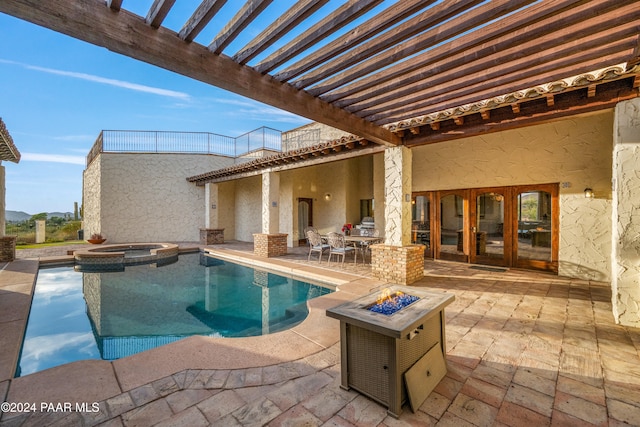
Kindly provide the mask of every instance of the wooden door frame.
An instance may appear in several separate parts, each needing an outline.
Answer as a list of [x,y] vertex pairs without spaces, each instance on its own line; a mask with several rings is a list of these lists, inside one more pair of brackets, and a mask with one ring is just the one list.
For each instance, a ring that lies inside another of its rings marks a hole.
[[513,265],[519,268],[537,269],[549,271],[558,272],[559,242],[559,184],[555,183],[549,183],[547,184],[538,184],[515,186],[513,188],[513,200],[516,201],[518,194],[525,192],[538,191],[544,191],[551,194],[551,261],[535,260],[522,260],[518,259],[518,244],[517,235],[518,219],[516,214],[511,222],[516,229],[514,244],[512,249]]
[[[468,251],[469,245],[469,235],[468,230],[470,229],[469,218],[469,199],[470,189],[458,189],[456,190],[444,190],[435,192],[435,214],[432,225],[433,231],[432,241],[434,258],[439,259],[456,261],[469,263],[469,255]],[[450,195],[457,195],[462,197],[463,203],[462,209],[463,221],[463,255],[444,253],[440,253],[441,241],[441,200],[445,197]]]
[[504,199],[504,208],[503,233],[504,247],[502,259],[478,256],[473,248],[477,246],[477,233],[469,232],[470,247],[469,245],[469,263],[479,263],[485,265],[510,266],[512,265],[513,242],[512,238],[513,194],[512,187],[502,187],[487,187],[470,189],[469,202],[469,229],[478,228],[477,219],[477,197],[482,194],[491,193],[498,193],[503,195]]
[[[430,197],[430,225],[431,231],[430,235],[432,252],[424,255],[436,259],[440,259],[471,263],[478,261],[483,264],[494,265],[502,265],[506,267],[517,268],[538,269],[558,273],[559,237],[559,183],[546,183],[514,186],[488,187],[434,191],[414,192],[411,197],[422,196]],[[544,191],[551,194],[551,261],[518,259],[518,235],[517,198],[518,194],[529,191]],[[487,192],[503,192],[505,197],[503,234],[505,239],[504,262],[496,264],[487,258],[478,259],[473,255],[476,242],[475,234],[470,232],[472,226],[476,226],[476,195]],[[464,255],[440,254],[441,238],[441,199],[449,195],[457,195],[463,197],[463,225],[464,229],[463,238]]]
[[[432,191],[425,191],[423,192],[416,192],[412,193],[412,202],[415,202],[417,197],[421,196],[426,198],[429,202],[429,247],[425,249],[424,256],[426,258],[434,258],[434,233],[433,220],[436,214],[435,203],[435,196],[436,192]],[[416,240],[412,237],[412,242]]]
[[[313,226],[313,198],[298,197],[297,199],[298,207],[301,202],[308,202],[309,206],[309,213],[308,217],[309,221],[308,226]],[[307,240],[306,236],[299,236],[298,244],[306,244]],[[298,222],[298,228],[298,230],[300,225]],[[298,220],[299,222],[299,214],[298,216]]]

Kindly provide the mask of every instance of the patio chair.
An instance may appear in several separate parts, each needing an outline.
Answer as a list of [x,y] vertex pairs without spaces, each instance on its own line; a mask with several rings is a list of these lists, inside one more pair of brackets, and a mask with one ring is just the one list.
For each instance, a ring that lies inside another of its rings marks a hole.
[[319,234],[318,230],[315,228],[311,226],[305,226],[303,230],[304,236],[306,239],[308,244],[309,242],[309,240],[307,235],[308,231],[312,231],[318,234]]
[[[370,242],[362,242],[361,244],[363,263],[366,259],[366,257],[367,251],[370,255],[370,247],[372,243]],[[367,234],[362,234],[370,237],[379,237],[379,231],[378,229],[374,229],[372,230],[367,230]]]
[[344,235],[334,232],[330,232],[327,236],[328,243],[330,247],[328,263],[334,254],[342,258],[342,264],[344,264],[344,259],[346,254],[350,253],[354,253],[354,265],[357,261],[357,250],[355,247],[346,245]]
[[330,249],[329,244],[323,242],[320,234],[316,231],[312,230],[307,230],[306,234],[310,249],[309,250],[308,261],[310,261],[311,256],[313,252],[318,252],[319,254],[318,262],[320,262],[323,254],[325,250]]

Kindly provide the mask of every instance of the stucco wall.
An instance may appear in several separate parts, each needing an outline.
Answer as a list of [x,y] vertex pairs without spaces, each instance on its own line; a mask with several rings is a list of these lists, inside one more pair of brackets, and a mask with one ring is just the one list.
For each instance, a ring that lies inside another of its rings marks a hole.
[[613,252],[612,256],[614,273],[612,283],[612,295],[613,311],[617,322],[629,326],[640,327],[640,245],[638,237],[640,233],[640,218],[638,214],[640,210],[640,176],[638,172],[640,168],[640,99],[636,98],[618,104],[615,113],[614,154],[613,164],[615,188],[613,199],[612,219],[614,226],[612,238]]
[[236,181],[235,192],[235,209],[234,213],[235,219],[235,239],[240,241],[253,242],[253,233],[262,233],[262,220],[261,216],[262,208],[261,202],[262,196],[262,180],[261,175],[242,179]]
[[231,165],[233,160],[229,158],[217,156],[178,154],[140,154],[102,153],[96,158],[85,172],[84,194],[85,232],[101,231],[109,243],[151,241],[199,241],[199,228],[204,227],[204,189],[186,181],[187,177]]
[[[413,191],[426,191],[450,189],[549,183],[560,183],[560,223],[559,274],[598,280],[610,280],[611,274],[611,178],[613,115],[612,110],[536,126],[418,147],[413,150]],[[585,199],[583,190],[587,187],[593,188],[596,199]]]

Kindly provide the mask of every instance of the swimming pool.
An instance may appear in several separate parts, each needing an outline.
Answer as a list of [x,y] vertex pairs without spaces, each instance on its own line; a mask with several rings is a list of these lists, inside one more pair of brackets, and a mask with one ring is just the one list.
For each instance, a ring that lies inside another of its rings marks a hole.
[[153,264],[127,266],[124,271],[106,272],[77,272],[72,266],[43,269],[39,272],[19,365],[17,376],[24,375],[77,360],[96,359],[113,360],[143,351],[193,335],[225,337],[243,337],[267,334],[290,328],[304,320],[308,313],[306,300],[332,292],[330,288],[225,261],[200,253],[181,255],[175,263],[161,266]]

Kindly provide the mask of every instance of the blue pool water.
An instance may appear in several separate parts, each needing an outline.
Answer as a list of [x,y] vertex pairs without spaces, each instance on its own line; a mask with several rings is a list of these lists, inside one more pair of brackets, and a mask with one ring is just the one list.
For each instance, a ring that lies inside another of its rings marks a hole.
[[154,264],[127,266],[124,271],[110,272],[76,272],[72,266],[46,269],[41,269],[38,276],[17,375],[24,375],[77,360],[96,359],[113,360],[153,348],[192,335],[227,337],[245,337],[271,333],[290,328],[305,319],[308,313],[306,300],[332,292],[329,288],[224,261],[202,254],[184,254],[176,262],[159,267]]

